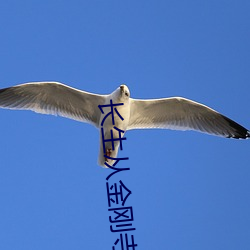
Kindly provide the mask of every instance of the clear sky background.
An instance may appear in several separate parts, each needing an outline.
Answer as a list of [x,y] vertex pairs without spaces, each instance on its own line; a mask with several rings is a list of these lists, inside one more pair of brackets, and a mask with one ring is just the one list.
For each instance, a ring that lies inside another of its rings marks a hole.
[[[246,0],[178,1],[42,1],[15,0],[0,2],[0,88],[32,81],[58,81],[86,91],[103,94],[109,94],[123,82],[129,86],[132,98],[153,98],[181,96],[203,103],[217,110],[246,127],[250,128],[249,90],[250,48],[249,44],[250,32],[250,2]],[[227,139],[194,132],[185,132],[162,130],[135,130],[127,133],[123,151],[120,156],[128,156],[130,160],[118,165],[122,167],[130,166],[131,170],[118,176],[115,180],[121,180],[133,192],[126,202],[134,208],[135,241],[141,250],[193,250],[250,249],[250,166],[249,161],[250,141]],[[97,165],[99,135],[97,130],[90,125],[59,117],[41,115],[28,111],[0,110],[1,131],[0,150],[0,249],[9,250],[73,250],[91,249],[96,250],[111,249],[119,235],[109,231],[106,177],[110,171]]]

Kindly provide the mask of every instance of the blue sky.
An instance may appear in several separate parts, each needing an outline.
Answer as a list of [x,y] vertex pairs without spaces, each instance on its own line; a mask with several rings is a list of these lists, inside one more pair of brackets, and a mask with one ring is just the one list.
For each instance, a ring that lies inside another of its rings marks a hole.
[[[249,99],[249,85],[250,49],[249,45],[250,1],[125,1],[20,1],[14,0],[0,2],[0,88],[32,81],[58,81],[86,91],[103,94],[110,93],[122,83],[128,84],[132,98],[156,98],[174,96],[182,96],[205,104],[217,110],[246,127],[250,128]],[[250,247],[250,192],[249,141],[224,139],[199,133],[161,130],[135,130],[127,133],[123,152],[119,155],[130,159],[120,167],[130,166],[131,170],[120,174],[114,180],[122,180],[132,193],[127,202],[134,210],[135,241],[138,245],[137,249],[182,250],[210,249],[245,250]],[[1,124],[0,157],[0,249],[10,250],[91,249],[111,249],[118,235],[109,231],[106,177],[111,171],[97,167],[99,133],[93,126],[64,118],[42,115],[26,111],[0,110]]]

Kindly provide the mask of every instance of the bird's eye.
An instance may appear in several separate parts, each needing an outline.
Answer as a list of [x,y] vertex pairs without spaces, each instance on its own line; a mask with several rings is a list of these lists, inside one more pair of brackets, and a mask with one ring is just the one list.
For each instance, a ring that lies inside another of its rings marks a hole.
[[129,96],[128,92],[125,92],[125,95],[128,96]]

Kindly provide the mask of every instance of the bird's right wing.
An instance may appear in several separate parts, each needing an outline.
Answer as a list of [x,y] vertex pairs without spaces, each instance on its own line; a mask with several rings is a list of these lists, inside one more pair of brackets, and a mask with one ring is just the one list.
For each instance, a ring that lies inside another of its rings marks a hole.
[[244,138],[250,137],[250,132],[242,126],[212,109],[202,104],[180,97],[172,97],[174,98],[169,98],[146,100],[130,99],[131,106],[130,111],[130,120],[127,130],[136,129],[161,128],[179,130],[193,130],[225,137]]
[[80,121],[90,123],[97,127],[98,127],[101,113],[98,106],[104,104],[106,96],[104,95],[99,95],[82,91],[57,82],[33,82],[19,85],[3,89],[0,89],[0,108],[27,110],[31,110],[40,113],[45,114],[58,115]]

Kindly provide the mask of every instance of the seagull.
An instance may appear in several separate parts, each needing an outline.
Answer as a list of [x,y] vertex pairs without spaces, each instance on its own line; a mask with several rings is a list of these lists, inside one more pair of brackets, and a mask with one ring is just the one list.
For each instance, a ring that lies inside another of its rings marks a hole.
[[[228,138],[245,139],[250,137],[250,131],[232,120],[205,105],[182,97],[175,97],[156,99],[136,99],[130,98],[130,92],[128,87],[122,83],[115,91],[108,95],[103,95],[91,93],[76,89],[58,82],[32,82],[22,84],[7,88],[0,89],[0,108],[23,110],[31,110],[43,114],[57,115],[94,125],[100,132],[100,145],[98,161],[98,165],[105,167],[110,166],[114,163],[122,140],[112,140],[112,138],[124,138],[125,131],[135,129],[154,129],[152,128],[179,130],[193,130],[214,135]],[[107,116],[111,109],[110,104],[121,104],[113,107],[117,110],[111,115]],[[113,133],[111,136],[111,129]]]

